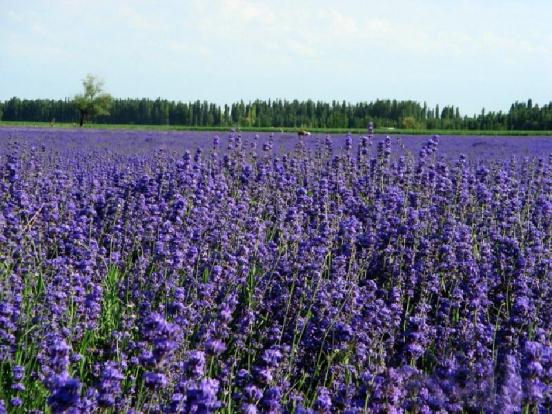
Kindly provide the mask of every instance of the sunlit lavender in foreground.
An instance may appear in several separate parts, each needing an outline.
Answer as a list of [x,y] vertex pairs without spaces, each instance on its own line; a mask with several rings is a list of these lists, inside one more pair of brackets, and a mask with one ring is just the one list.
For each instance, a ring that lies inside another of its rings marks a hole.
[[369,136],[329,137],[255,134],[172,134],[131,132],[28,130],[0,130],[0,412],[105,413],[436,413],[544,413],[552,410],[552,148],[551,138],[420,137],[392,138]]

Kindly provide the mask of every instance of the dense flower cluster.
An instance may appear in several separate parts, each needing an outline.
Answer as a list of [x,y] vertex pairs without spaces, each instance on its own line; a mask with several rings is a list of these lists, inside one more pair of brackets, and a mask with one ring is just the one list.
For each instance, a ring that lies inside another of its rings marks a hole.
[[241,136],[234,132],[188,151],[178,151],[175,146],[151,144],[151,151],[110,148],[105,141],[88,136],[79,146],[78,135],[64,142],[24,135],[3,141],[0,150],[0,412],[265,413],[354,413],[545,412],[552,409],[552,156],[543,153],[525,157],[482,158],[457,154],[453,143],[443,152],[438,137],[430,138],[413,153],[411,142],[371,136],[338,138],[312,137],[281,149],[278,137]]

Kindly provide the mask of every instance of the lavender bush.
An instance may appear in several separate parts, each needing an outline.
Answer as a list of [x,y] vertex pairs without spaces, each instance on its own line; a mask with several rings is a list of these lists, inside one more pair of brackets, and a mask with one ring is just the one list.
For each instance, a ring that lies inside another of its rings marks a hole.
[[[176,135],[156,143],[149,134],[105,138],[102,131],[87,132],[3,131],[0,157],[0,412],[259,413],[331,413],[336,412],[437,413],[543,413],[552,410],[552,157],[541,150],[507,155],[479,150],[500,138],[443,139],[444,152],[437,138],[411,141],[369,136],[333,139],[329,137],[292,138],[233,134],[184,150]],[[454,149],[463,144],[467,157]]]

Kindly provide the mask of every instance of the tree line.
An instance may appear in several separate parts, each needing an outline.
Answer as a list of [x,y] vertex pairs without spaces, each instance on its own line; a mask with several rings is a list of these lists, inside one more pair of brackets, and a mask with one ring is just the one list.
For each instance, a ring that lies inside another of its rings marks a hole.
[[[527,102],[514,102],[507,112],[487,112],[483,109],[481,113],[470,116],[461,114],[457,106],[430,107],[426,104],[410,100],[388,100],[380,99],[370,102],[351,103],[343,101],[324,102],[308,100],[304,101],[275,99],[236,102],[231,104],[219,105],[205,101],[185,102],[162,99],[130,99],[112,99],[109,111],[91,113],[95,122],[111,124],[179,125],[184,126],[217,127],[335,128],[365,128],[370,121],[377,127],[388,127],[414,129],[516,130],[552,130],[552,102],[541,106],[534,104],[530,98]],[[0,103],[0,120],[9,121],[80,123],[83,119],[82,105],[74,99],[55,100],[51,99],[20,99],[15,97]]]

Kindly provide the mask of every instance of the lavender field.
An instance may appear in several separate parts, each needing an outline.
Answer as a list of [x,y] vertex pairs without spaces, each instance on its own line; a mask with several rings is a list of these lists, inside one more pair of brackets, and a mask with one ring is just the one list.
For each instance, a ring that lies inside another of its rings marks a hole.
[[552,137],[456,137],[308,136],[284,134],[160,132],[4,128],[0,132],[0,412],[105,413],[552,413]]

